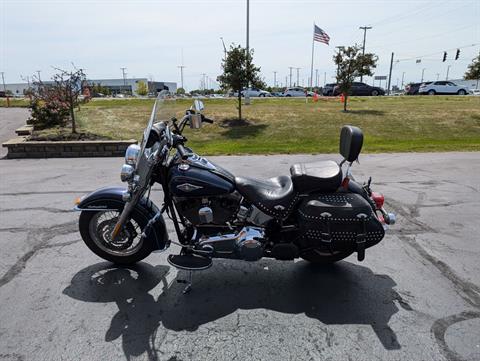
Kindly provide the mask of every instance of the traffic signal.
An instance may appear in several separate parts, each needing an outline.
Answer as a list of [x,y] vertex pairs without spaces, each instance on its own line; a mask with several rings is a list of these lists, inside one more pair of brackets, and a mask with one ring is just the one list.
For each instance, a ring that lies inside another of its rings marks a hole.
[[445,62],[447,57],[447,52],[444,52],[443,59],[442,61]]
[[455,60],[458,60],[459,58],[460,53],[460,49],[457,49],[455,57]]

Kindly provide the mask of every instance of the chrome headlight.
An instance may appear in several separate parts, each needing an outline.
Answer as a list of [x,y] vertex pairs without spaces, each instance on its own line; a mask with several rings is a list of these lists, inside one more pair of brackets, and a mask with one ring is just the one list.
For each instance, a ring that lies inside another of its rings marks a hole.
[[136,144],[132,144],[126,149],[125,158],[125,162],[127,165],[131,165],[135,166],[137,162],[140,152],[140,146]]
[[135,169],[132,165],[126,164],[125,163],[122,167],[121,172],[121,181],[124,182],[131,180],[133,177]]

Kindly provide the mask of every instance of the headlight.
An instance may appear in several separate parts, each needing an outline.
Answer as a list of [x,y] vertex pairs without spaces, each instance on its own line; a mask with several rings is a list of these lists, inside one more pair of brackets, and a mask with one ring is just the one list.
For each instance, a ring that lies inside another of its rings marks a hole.
[[121,172],[121,181],[124,182],[131,180],[133,177],[133,176],[135,169],[132,165],[126,164],[125,163],[122,167]]
[[127,149],[125,155],[125,162],[127,165],[131,165],[135,166],[139,156],[140,150],[140,146],[139,146],[136,144],[131,144]]

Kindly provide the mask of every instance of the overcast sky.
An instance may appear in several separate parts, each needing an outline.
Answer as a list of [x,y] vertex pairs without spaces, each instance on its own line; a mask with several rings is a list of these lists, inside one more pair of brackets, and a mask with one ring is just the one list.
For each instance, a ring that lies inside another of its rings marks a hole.
[[[185,64],[185,87],[189,89],[198,88],[202,72],[214,80],[219,73],[223,49],[220,37],[224,38],[227,47],[232,43],[246,45],[246,0],[200,1],[106,1],[19,1],[1,0],[1,58],[0,71],[4,71],[6,83],[21,82],[21,76],[31,75],[40,69],[43,81],[52,75],[52,66],[68,68],[72,62],[78,67],[85,68],[89,78],[122,78],[121,67],[127,67],[127,77],[151,77],[159,81],[181,81],[178,65]],[[330,35],[330,46],[315,42],[315,69],[319,69],[319,83],[323,85],[325,71],[327,82],[332,82],[335,71],[332,58],[336,46],[362,43],[363,33],[359,26],[369,25],[374,28],[367,32],[366,52],[375,52],[379,57],[376,75],[388,75],[391,51],[395,53],[395,60],[410,59],[394,63],[392,85],[400,82],[404,71],[406,81],[420,81],[422,71],[425,67],[425,79],[445,78],[447,66],[451,65],[449,79],[461,78],[469,62],[480,51],[480,0],[436,1],[314,1],[250,0],[250,47],[255,49],[254,62],[261,67],[266,83],[273,84],[273,71],[277,71],[277,81],[283,83],[289,73],[288,66],[300,67],[300,84],[307,84],[310,68],[313,22]],[[462,47],[459,61],[452,60],[457,47]],[[444,64],[441,60],[443,50],[448,50],[448,60]],[[414,61],[417,57],[423,59],[419,65]]]

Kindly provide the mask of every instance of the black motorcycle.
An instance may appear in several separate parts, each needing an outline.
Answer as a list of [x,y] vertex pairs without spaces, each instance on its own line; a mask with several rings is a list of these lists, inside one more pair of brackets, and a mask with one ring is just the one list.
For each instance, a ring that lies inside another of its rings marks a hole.
[[[352,164],[358,158],[363,142],[363,134],[359,128],[347,125],[340,130],[340,153],[343,159],[339,164],[333,161],[293,164],[290,169],[290,175],[284,175],[265,180],[235,176],[223,168],[196,154],[184,145],[187,140],[182,134],[186,125],[195,129],[213,121],[202,115],[203,103],[196,99],[193,107],[186,111],[180,121],[176,117],[175,99],[162,91],[155,103],[140,145],[130,145],[126,151],[125,162],[121,171],[121,180],[127,183],[127,188],[110,187],[97,190],[79,199],[75,209],[80,211],[79,227],[82,238],[88,247],[101,258],[119,264],[131,264],[142,260],[152,252],[166,250],[172,242],[182,247],[179,255],[168,255],[168,262],[173,266],[187,271],[202,270],[212,266],[212,258],[226,258],[253,261],[266,257],[282,260],[292,260],[300,257],[313,263],[331,263],[344,259],[356,251],[359,262],[364,259],[366,249],[380,242],[388,225],[395,223],[395,215],[385,212],[383,195],[371,191],[371,179],[365,184],[356,183],[350,171]],[[156,183],[162,184],[164,201],[160,210],[149,198],[151,188]],[[169,239],[164,218],[165,214],[172,220],[179,243]]]

